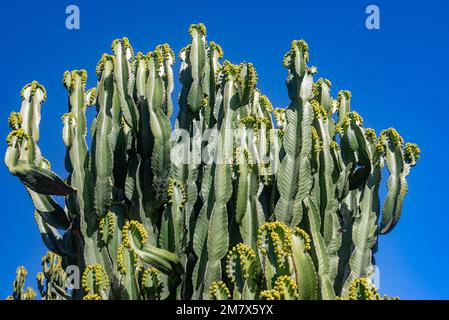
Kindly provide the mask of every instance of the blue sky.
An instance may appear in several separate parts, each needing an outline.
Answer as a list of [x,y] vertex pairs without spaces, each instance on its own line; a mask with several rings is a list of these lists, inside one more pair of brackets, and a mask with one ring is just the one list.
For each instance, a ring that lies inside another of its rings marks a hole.
[[[278,1],[271,3],[260,1],[94,1],[26,1],[1,3],[0,32],[2,44],[0,51],[0,136],[5,137],[9,131],[7,120],[10,111],[18,111],[20,107],[19,93],[23,85],[36,79],[47,88],[48,98],[42,109],[41,135],[40,146],[56,172],[64,176],[63,157],[65,150],[61,137],[62,126],[60,116],[66,112],[66,92],[61,83],[63,72],[67,69],[85,68],[90,76],[88,86],[95,85],[95,66],[102,53],[110,50],[111,40],[127,35],[136,51],[148,52],[160,43],[168,42],[176,53],[191,40],[187,31],[191,23],[204,22],[208,30],[208,38],[222,45],[226,59],[236,63],[243,61],[253,61],[259,75],[259,87],[277,108],[287,105],[288,99],[284,83],[286,72],[282,65],[282,58],[293,39],[305,39],[310,45],[310,64],[318,67],[319,75],[332,80],[334,96],[342,88],[353,92],[353,108],[365,118],[365,125],[379,131],[393,125],[407,141],[419,143],[423,155],[409,178],[409,190],[400,222],[393,232],[381,238],[376,258],[380,271],[380,292],[406,299],[449,299],[449,280],[447,272],[449,261],[449,210],[447,205],[449,172],[445,167],[449,155],[447,121],[449,117],[448,95],[449,5],[447,1],[317,1]],[[33,207],[23,187],[1,164],[0,169],[0,195],[2,206],[0,217],[0,299],[10,294],[16,267],[23,263],[30,272],[29,283],[33,285],[36,272],[40,271],[40,257],[46,252],[33,219]],[[65,7],[70,4],[79,5],[82,24],[80,30],[66,30],[65,25]],[[380,7],[381,30],[365,29],[365,9],[371,3]]]

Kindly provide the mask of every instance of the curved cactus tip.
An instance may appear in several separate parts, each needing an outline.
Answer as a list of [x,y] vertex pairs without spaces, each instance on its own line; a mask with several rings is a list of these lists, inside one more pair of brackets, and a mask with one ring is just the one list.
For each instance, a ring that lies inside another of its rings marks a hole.
[[335,129],[338,133],[342,134],[344,133],[346,129],[348,129],[352,121],[356,124],[360,126],[362,126],[364,121],[362,117],[356,112],[355,111],[351,111],[351,112],[345,114],[343,119],[339,122],[337,124]]
[[163,68],[164,59],[164,55],[162,50],[160,47],[156,47],[155,50],[152,51],[147,53],[147,63],[153,63],[155,68],[155,69],[159,70],[162,68]]
[[196,30],[201,33],[201,34],[205,36],[207,31],[205,25],[203,23],[199,23],[197,24],[191,24],[189,28],[189,33],[192,34],[194,30]]
[[122,230],[122,243],[126,248],[131,249],[133,245],[140,249],[148,240],[148,234],[142,224],[135,220],[130,220],[132,221],[127,221]]
[[313,149],[315,153],[320,153],[318,152],[322,151],[322,142],[319,137],[318,132],[315,127],[311,127],[311,132],[313,145]]
[[127,250],[130,256],[131,261],[130,264],[134,266],[138,265],[139,261],[139,259],[136,253],[132,250],[124,246],[123,242],[118,248],[117,251],[117,268],[120,273],[120,274],[125,275],[127,274],[127,268],[125,264],[125,259],[124,255],[126,250]]
[[285,257],[291,255],[292,239],[292,231],[287,225],[280,221],[274,221],[265,223],[259,227],[258,232],[257,246],[262,255],[266,255],[268,253],[268,249],[272,247],[278,263],[282,264]]
[[379,138],[382,142],[382,138],[386,138],[390,143],[400,146],[402,146],[404,142],[403,138],[400,135],[394,128],[388,128],[390,129],[383,130],[380,135]]
[[160,299],[162,293],[164,288],[164,284],[159,278],[160,273],[155,267],[151,267],[144,270],[142,274],[141,282],[141,286],[148,298],[153,299]]
[[[250,127],[254,130],[256,131],[260,129],[261,125],[265,125],[266,130],[267,129],[271,129],[272,126],[271,119],[266,117],[259,117],[255,115],[249,115],[240,119],[240,123],[241,123]],[[245,149],[247,148],[242,148]]]
[[274,109],[272,104],[266,95],[261,95],[259,98],[259,103],[270,113],[272,113]]
[[312,66],[307,69],[307,70],[310,75],[313,75],[317,73],[318,71],[317,67],[316,66]]
[[152,267],[151,267],[144,270],[142,276],[142,286],[145,286],[145,284],[148,280],[152,279],[156,279],[157,277],[160,273],[156,268]]
[[91,106],[95,105],[96,101],[96,97],[97,89],[98,88],[94,87],[88,90],[87,90],[85,95],[86,97],[86,102],[87,106]]
[[306,41],[304,40],[292,40],[290,50],[284,55],[283,64],[285,68],[289,68],[290,66],[291,57],[295,55],[297,50],[298,51],[302,52],[304,59],[306,63],[309,61],[309,47]]
[[144,54],[140,51],[139,52],[138,51],[134,57],[134,59],[138,61],[143,60],[145,63],[147,58],[145,54]]
[[374,130],[375,129],[370,128],[366,128],[364,132],[365,132],[366,139],[371,143],[374,143],[376,140],[377,139],[376,134]]
[[19,266],[16,270],[16,275],[19,277],[26,277],[28,273],[25,267],[23,266]]
[[37,82],[36,80],[35,80],[30,83],[26,84],[22,89],[20,94],[21,98],[25,100],[25,99],[29,98],[34,97],[36,93],[40,91],[42,95],[41,98],[42,98],[42,102],[46,101],[47,95],[45,87]]
[[332,84],[330,80],[323,78],[319,78],[316,83],[316,85],[321,86],[325,85],[329,88],[333,87],[332,86]]
[[171,178],[168,183],[167,190],[167,202],[172,206],[175,202],[175,196],[176,188],[181,194],[182,199],[179,204],[179,209],[181,210],[186,202],[187,200],[187,195],[184,186],[180,182],[173,178]]
[[123,38],[119,38],[112,41],[111,48],[115,54],[116,52],[117,54],[117,46],[120,45],[126,50],[128,49],[131,56],[134,55],[133,49],[128,38],[126,37],[121,37]]
[[301,39],[302,40],[292,40],[291,45],[291,47],[292,49],[296,47],[301,48],[305,51],[307,51],[309,50],[309,46],[307,42],[305,40]]
[[281,298],[286,299],[293,300],[298,298],[298,286],[295,280],[289,275],[283,275],[281,276],[280,276],[275,280],[274,289],[275,290],[279,292]]
[[19,128],[14,130],[13,130],[7,135],[6,140],[7,143],[9,147],[13,146],[16,142],[20,145],[25,139],[26,141],[25,150],[29,150],[31,147],[31,139],[30,135],[26,134],[24,129],[23,128]]
[[351,91],[347,90],[340,90],[338,93],[338,97],[337,99],[339,103],[340,103],[343,98],[345,98],[347,100],[351,99],[352,95]]
[[106,53],[103,53],[103,54],[98,62],[96,66],[96,70],[95,72],[98,77],[100,77],[102,72],[103,72],[105,65],[107,61],[113,62],[113,56]]
[[[44,275],[48,276],[49,271],[63,271],[62,266],[62,260],[60,256],[50,251],[48,251],[41,259],[43,274]],[[39,278],[39,273],[38,276]]]
[[[248,89],[249,87],[250,92],[253,93],[256,87],[258,78],[258,75],[254,66],[252,63],[245,62],[241,62],[239,66],[240,71],[242,74],[245,78],[240,81],[242,85],[247,87]],[[243,72],[246,68],[246,74],[243,74],[245,72]]]
[[100,219],[99,224],[99,233],[101,241],[105,244],[108,244],[112,239],[114,235],[115,231],[116,223],[115,225],[116,220],[114,214],[110,211],[108,211],[108,212],[105,216]]
[[280,122],[285,121],[285,113],[286,109],[284,108],[275,108],[274,111],[274,115],[276,119],[276,121]]
[[11,129],[15,130],[20,128],[22,124],[23,118],[22,120],[22,116],[20,112],[11,112],[8,118],[8,125]]
[[213,41],[212,40],[209,44],[211,49],[212,50],[217,52],[220,59],[223,58],[223,52],[222,47]]
[[239,278],[245,281],[250,279],[254,280],[257,276],[257,273],[255,269],[257,265],[256,260],[256,255],[254,251],[249,247],[242,243],[239,243],[231,249],[228,253],[227,257],[226,270],[228,277],[232,283],[236,283],[238,277]]
[[[323,89],[323,86],[327,87],[327,91],[328,89],[329,91],[332,86],[332,84],[330,80],[323,78],[319,78],[316,82],[312,84],[312,93],[315,98],[319,98],[318,97]],[[310,71],[310,67],[308,70],[309,74],[314,74]]]
[[349,287],[349,291],[348,298],[350,300],[379,300],[380,296],[377,291],[375,287],[371,282],[371,281],[365,278],[355,278],[351,283]]
[[38,272],[36,278],[38,282],[39,282],[43,281],[45,277],[43,272]]
[[[250,151],[245,147],[236,147],[234,151],[233,159],[233,163],[238,166],[237,168],[237,172],[240,176],[242,173],[242,169],[241,171],[240,165],[244,165],[246,164],[250,169],[254,164],[254,162]],[[245,119],[241,119],[242,123],[246,123],[247,122]]]
[[420,157],[421,151],[418,145],[414,143],[406,143],[405,148],[405,161],[411,165],[412,166],[414,166],[419,159]]
[[33,300],[35,299],[37,295],[33,288],[29,287],[28,286],[25,292],[25,296],[24,299],[27,300]]
[[231,294],[225,283],[223,281],[219,281],[217,282],[212,282],[211,286],[210,287],[210,298],[213,300],[230,300],[231,298]]
[[84,271],[82,277],[82,287],[84,291],[88,294],[98,294],[108,289],[109,285],[109,277],[106,272],[104,268],[101,264],[96,263],[87,266]]
[[178,55],[178,57],[181,61],[185,61],[187,56],[189,55],[191,48],[191,44],[189,44],[187,45],[181,49]]
[[61,121],[62,119],[63,124],[68,124],[72,125],[76,123],[76,119],[74,114],[71,112],[67,112],[69,113],[66,113],[61,116]]
[[84,68],[79,70],[71,70],[73,71],[66,70],[63,75],[63,84],[65,88],[69,91],[75,87],[78,81],[80,82],[81,87],[85,90],[87,79],[87,72]]
[[340,150],[340,147],[338,143],[334,140],[333,139],[330,143],[330,148],[336,150],[336,151]]
[[227,81],[233,80],[237,79],[240,73],[241,69],[241,65],[236,65],[227,60],[226,59],[223,63],[223,64],[219,70],[224,76],[224,79]]
[[166,61],[171,65],[174,63],[175,59],[174,51],[171,48],[168,43],[164,43],[156,46],[155,51],[157,51],[161,52],[162,60],[162,61]]
[[307,233],[307,232],[302,229],[298,227],[297,226],[294,230],[293,234],[301,239],[304,243],[305,252],[306,251],[310,251],[312,242],[310,237]]
[[352,111],[348,113],[347,113],[346,117],[349,119],[354,121],[360,125],[360,126],[363,125],[364,120],[363,119],[356,111]]
[[317,100],[314,99],[310,101],[311,106],[314,113],[315,118],[318,119],[327,119],[327,114],[323,107],[322,106]]

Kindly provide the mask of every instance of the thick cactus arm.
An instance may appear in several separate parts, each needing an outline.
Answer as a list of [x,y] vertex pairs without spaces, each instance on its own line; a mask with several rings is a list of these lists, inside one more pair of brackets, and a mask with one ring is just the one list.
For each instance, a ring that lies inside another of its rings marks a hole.
[[320,298],[327,300],[335,300],[335,293],[333,288],[333,284],[329,276],[329,258],[324,240],[320,232],[320,215],[318,209],[316,205],[312,199],[307,198],[304,202],[307,212],[307,216],[311,234],[313,246],[313,250],[316,257],[319,283],[320,285]]
[[41,105],[46,99],[46,91],[44,87],[36,81],[33,82],[24,86],[21,92],[22,104],[20,112],[22,117],[25,131],[30,134],[31,137],[36,143],[39,139],[39,126],[41,118]]
[[174,83],[172,66],[175,61],[175,57],[173,51],[167,43],[157,46],[155,50],[160,50],[162,54],[163,66],[164,72],[163,70],[164,77],[163,75],[164,87],[164,101],[162,106],[162,110],[167,116],[169,120],[173,112],[173,104],[171,95],[174,89]]
[[189,90],[187,99],[189,106],[192,110],[192,111],[197,112],[201,108],[203,99],[202,79],[207,57],[206,46],[206,27],[201,23],[196,25],[194,24],[190,26],[189,31],[192,37],[192,41],[191,46],[189,52],[189,60],[191,64],[191,72],[192,82]]
[[70,228],[71,224],[71,220],[68,216],[66,210],[63,209],[52,197],[40,195],[30,190],[27,190],[33,202],[35,208],[38,213],[46,223],[56,228],[66,230]]
[[134,220],[129,222],[124,226],[122,231],[123,245],[127,248],[131,249],[131,251],[136,253],[139,258],[144,262],[154,267],[160,271],[174,278],[178,277],[184,273],[182,265],[176,255],[168,251],[153,246],[148,243],[148,235],[147,233],[141,224]]
[[[12,112],[8,120],[8,124],[12,130],[7,138],[8,148],[5,157],[5,161],[11,173],[19,177],[22,182],[24,183],[36,209],[47,222],[56,228],[66,229],[70,226],[70,222],[65,211],[56,203],[52,197],[44,194],[65,195],[74,191],[71,186],[68,185],[54,173],[50,171],[50,162],[41,156],[37,143],[39,137],[40,107],[41,103],[45,100],[45,88],[36,82],[33,83],[26,85],[22,91],[22,105],[21,112]],[[29,121],[25,123],[24,118]],[[32,124],[28,123],[31,120]]]
[[91,156],[95,163],[92,170],[95,181],[94,196],[94,206],[96,214],[100,217],[104,217],[107,213],[111,204],[112,199],[113,171],[113,155],[109,139],[112,128],[112,110],[114,102],[113,59],[111,56],[104,56],[103,66],[101,73],[101,77],[99,81],[96,101],[97,105],[96,127],[93,137],[93,148]]
[[257,238],[257,232],[259,225],[256,209],[256,198],[259,187],[259,183],[255,169],[255,165],[251,158],[250,152],[245,148],[237,148],[235,154],[235,160],[237,167],[237,179],[236,212],[236,222],[239,226],[241,235],[244,243],[254,249],[256,248]]
[[239,106],[238,102],[238,90],[236,82],[236,66],[226,63],[224,63],[222,71],[224,78],[222,84],[224,119],[221,126],[216,159],[217,163],[215,167],[214,188],[214,194],[215,202],[211,214],[209,222],[207,241],[208,264],[206,275],[206,288],[207,290],[212,282],[219,280],[221,272],[221,261],[225,256],[227,252],[229,244],[228,223],[228,215],[226,206],[232,195],[231,165],[233,153],[233,124],[232,124],[234,112]]
[[84,298],[85,300],[89,300],[93,298],[96,300],[106,300],[108,296],[109,292],[109,278],[105,271],[103,266],[99,264],[95,264],[91,265],[88,265],[85,269],[82,276],[82,286],[86,295]]
[[328,118],[328,114],[324,107],[314,100],[312,106],[314,110],[315,118],[314,123],[317,134],[320,140],[319,153],[319,185],[320,189],[319,193],[320,197],[319,206],[320,214],[323,220],[323,238],[327,247],[329,258],[329,276],[332,282],[336,277],[338,265],[338,251],[341,245],[341,237],[339,217],[337,213],[338,209],[338,202],[336,198],[337,194],[336,187],[332,179],[332,174],[334,170],[334,162],[331,153],[331,145],[332,139],[328,130],[328,122],[332,120]]
[[183,256],[186,252],[187,239],[186,236],[186,222],[183,210],[186,200],[186,192],[184,188],[179,182],[172,178],[168,184],[168,193],[167,191],[168,204],[164,212],[161,223],[161,230],[159,240],[161,247],[176,254],[179,257]]
[[162,203],[163,199],[165,198],[163,194],[167,187],[168,178],[170,170],[171,129],[170,121],[167,116],[162,110],[164,102],[164,96],[165,92],[164,83],[162,79],[163,61],[164,57],[161,49],[156,49],[151,55],[148,63],[149,69],[149,73],[146,85],[146,97],[148,105],[150,120],[151,131],[154,138],[154,142],[151,160],[151,167],[153,174],[153,187],[156,192],[155,199],[155,203]]
[[352,228],[352,234],[353,250],[349,262],[350,272],[342,290],[342,297],[348,297],[351,285],[356,278],[368,278],[373,275],[373,268],[372,263],[373,249],[377,241],[377,221],[380,210],[378,193],[381,176],[381,164],[382,148],[376,148],[375,135],[369,130],[364,130],[356,125],[354,128],[359,141],[368,152],[371,163],[370,168],[370,174],[365,184],[361,195],[360,206],[355,215],[355,219]]
[[46,247],[51,251],[61,256],[67,255],[68,251],[67,243],[60,234],[58,230],[50,225],[36,212],[34,216],[36,222],[43,241]]
[[384,147],[387,166],[390,174],[387,185],[388,187],[388,192],[382,208],[382,219],[380,229],[380,234],[385,234],[391,231],[396,224],[400,217],[402,212],[402,207],[405,196],[408,190],[408,185],[406,180],[409,170],[406,170],[406,164],[404,160],[403,139],[397,132],[395,129],[391,128],[382,132],[379,138]]
[[96,235],[95,231],[96,223],[96,216],[93,207],[93,202],[94,186],[91,173],[89,167],[89,160],[88,147],[86,141],[87,128],[86,111],[88,103],[86,100],[86,88],[87,72],[84,70],[75,70],[70,72],[66,71],[64,75],[63,83],[68,92],[69,104],[69,112],[63,115],[62,119],[64,127],[63,132],[63,139],[67,148],[66,155],[66,169],[69,173],[69,180],[71,185],[77,190],[76,194],[70,194],[67,199],[67,205],[75,211],[73,214],[79,216],[79,228],[81,229],[84,243],[83,258],[86,264],[93,264],[98,261],[99,253],[95,246],[96,240]]
[[283,136],[283,148],[285,151],[285,156],[281,163],[277,178],[277,185],[280,195],[280,199],[276,205],[275,216],[279,220],[292,225],[300,223],[301,217],[301,201],[307,197],[311,187],[311,178],[309,157],[311,152],[311,126],[313,115],[309,101],[312,97],[312,76],[306,72],[307,68],[308,54],[308,46],[305,42],[301,41],[293,41],[291,49],[286,55],[284,59],[284,66],[289,69],[289,74],[287,80],[287,85],[291,103],[286,112],[286,125],[285,132]]
[[36,297],[36,293],[33,289],[29,287],[25,290],[24,291],[24,286],[27,274],[28,274],[27,270],[22,266],[21,266],[17,268],[16,273],[16,277],[13,283],[13,293],[12,295],[7,297],[6,299],[9,300],[34,300]]
[[318,278],[313,261],[308,252],[311,250],[311,240],[308,234],[303,230],[297,227],[294,231],[292,238],[292,256],[291,258],[295,272],[296,283],[298,290],[298,298],[301,300],[316,300],[318,297]]
[[62,266],[62,261],[61,257],[56,254],[51,252],[47,252],[47,254],[42,257],[42,272],[39,272],[37,276],[38,286],[40,292],[43,300],[67,300],[72,298],[71,294],[67,291],[67,275],[64,270]]
[[160,274],[158,270],[154,268],[148,268],[143,271],[141,278],[141,288],[143,292],[145,299],[150,300],[160,300],[163,289],[163,284],[160,279]]
[[125,121],[132,129],[137,130],[138,126],[139,116],[137,108],[132,96],[133,92],[134,81],[131,64],[131,58],[133,55],[133,50],[128,40],[125,36],[124,38],[114,40],[112,44],[112,49],[115,55],[114,60],[114,80],[118,89],[120,102]]
[[292,231],[287,226],[287,225],[279,221],[267,222],[259,227],[258,236],[258,243],[257,245],[263,271],[264,278],[268,289],[273,289],[275,285],[275,282],[278,276],[288,274],[290,266],[288,260],[291,255],[292,235]]
[[17,176],[26,187],[37,193],[45,195],[60,195],[64,196],[69,194],[75,192],[74,188],[67,184],[57,175],[53,172],[49,170],[39,167],[35,165],[31,165],[24,161],[19,161],[10,171],[13,175]]
[[341,123],[344,119],[346,115],[347,114],[351,111],[350,108],[350,104],[352,95],[350,91],[346,90],[340,90],[338,94],[337,104],[338,116],[338,122]]
[[226,272],[229,279],[234,285],[234,299],[253,300],[258,296],[259,290],[258,284],[261,279],[261,270],[256,253],[249,247],[241,243],[239,243],[229,251],[227,257]]

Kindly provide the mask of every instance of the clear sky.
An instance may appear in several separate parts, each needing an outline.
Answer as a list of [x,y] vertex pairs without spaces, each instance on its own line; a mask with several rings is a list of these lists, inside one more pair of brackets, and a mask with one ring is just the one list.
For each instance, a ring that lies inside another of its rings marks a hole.
[[[48,98],[42,109],[40,147],[56,172],[65,177],[63,162],[65,149],[61,136],[62,125],[60,117],[67,109],[66,92],[61,83],[64,70],[85,68],[89,73],[88,87],[95,84],[95,65],[104,51],[109,52],[112,40],[127,35],[136,51],[150,52],[158,43],[169,43],[176,53],[191,40],[187,30],[191,23],[205,22],[209,38],[222,45],[225,57],[232,62],[252,61],[259,74],[259,87],[277,107],[287,106],[288,100],[284,81],[287,74],[281,62],[293,39],[305,39],[310,45],[310,64],[318,67],[318,75],[331,79],[334,97],[340,89],[350,89],[353,94],[353,108],[364,117],[366,126],[374,128],[378,132],[393,125],[406,140],[418,143],[422,151],[422,157],[409,178],[409,189],[401,220],[393,232],[381,238],[376,258],[380,271],[380,292],[406,299],[449,299],[448,267],[449,263],[449,210],[447,206],[449,171],[446,167],[449,157],[447,120],[449,116],[448,80],[449,20],[449,3],[443,0],[423,1],[355,1],[304,1],[300,0],[286,1],[141,1],[29,1],[1,2],[0,8],[0,137],[8,134],[7,118],[10,111],[20,111],[19,93],[23,85],[36,79],[47,88]],[[20,182],[0,164],[0,204],[0,299],[10,294],[16,267],[22,263],[29,271],[29,284],[35,285],[35,275],[40,269],[40,258],[46,252],[34,222],[32,203]],[[65,8],[71,3],[80,6],[80,30],[68,30],[65,26]],[[380,9],[380,30],[367,30],[365,26],[365,7],[375,3]],[[1,150],[7,149],[5,141]]]

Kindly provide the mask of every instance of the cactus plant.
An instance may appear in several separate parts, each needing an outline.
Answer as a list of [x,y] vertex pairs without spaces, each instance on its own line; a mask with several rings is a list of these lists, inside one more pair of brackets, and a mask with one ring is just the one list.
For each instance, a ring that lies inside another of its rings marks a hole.
[[[407,188],[406,177],[420,156],[418,145],[406,143],[393,128],[381,132],[378,138],[372,129],[363,127],[363,118],[351,109],[351,92],[341,90],[335,100],[331,95],[331,81],[321,78],[314,82],[315,67],[308,67],[309,49],[305,40],[293,41],[283,61],[288,73],[286,84],[290,103],[286,108],[274,108],[268,98],[257,89],[258,76],[253,65],[246,62],[236,65],[222,60],[223,50],[214,42],[207,42],[204,24],[190,26],[191,43],[181,50],[179,110],[172,129],[170,121],[174,108],[172,98],[174,53],[167,44],[159,45],[151,52],[135,54],[127,37],[112,42],[112,54],[103,54],[97,66],[97,86],[87,90],[85,70],[65,71],[63,80],[68,96],[68,112],[62,116],[62,138],[66,147],[65,166],[68,174],[65,180],[54,172],[38,146],[41,106],[47,97],[44,87],[35,81],[23,87],[21,110],[10,114],[5,162],[10,172],[22,181],[34,204],[36,221],[44,243],[50,251],[43,259],[43,272],[38,274],[38,287],[43,299],[380,299],[369,279],[372,275],[378,236],[390,232],[398,222]],[[22,291],[26,273],[21,266],[14,284],[13,299],[33,299],[33,289]],[[79,267],[83,278],[80,289],[68,290],[65,268],[70,265]],[[389,173],[387,195],[381,211],[379,192],[382,168],[386,165]],[[96,107],[96,116],[90,127],[91,140],[89,145],[86,109]]]

